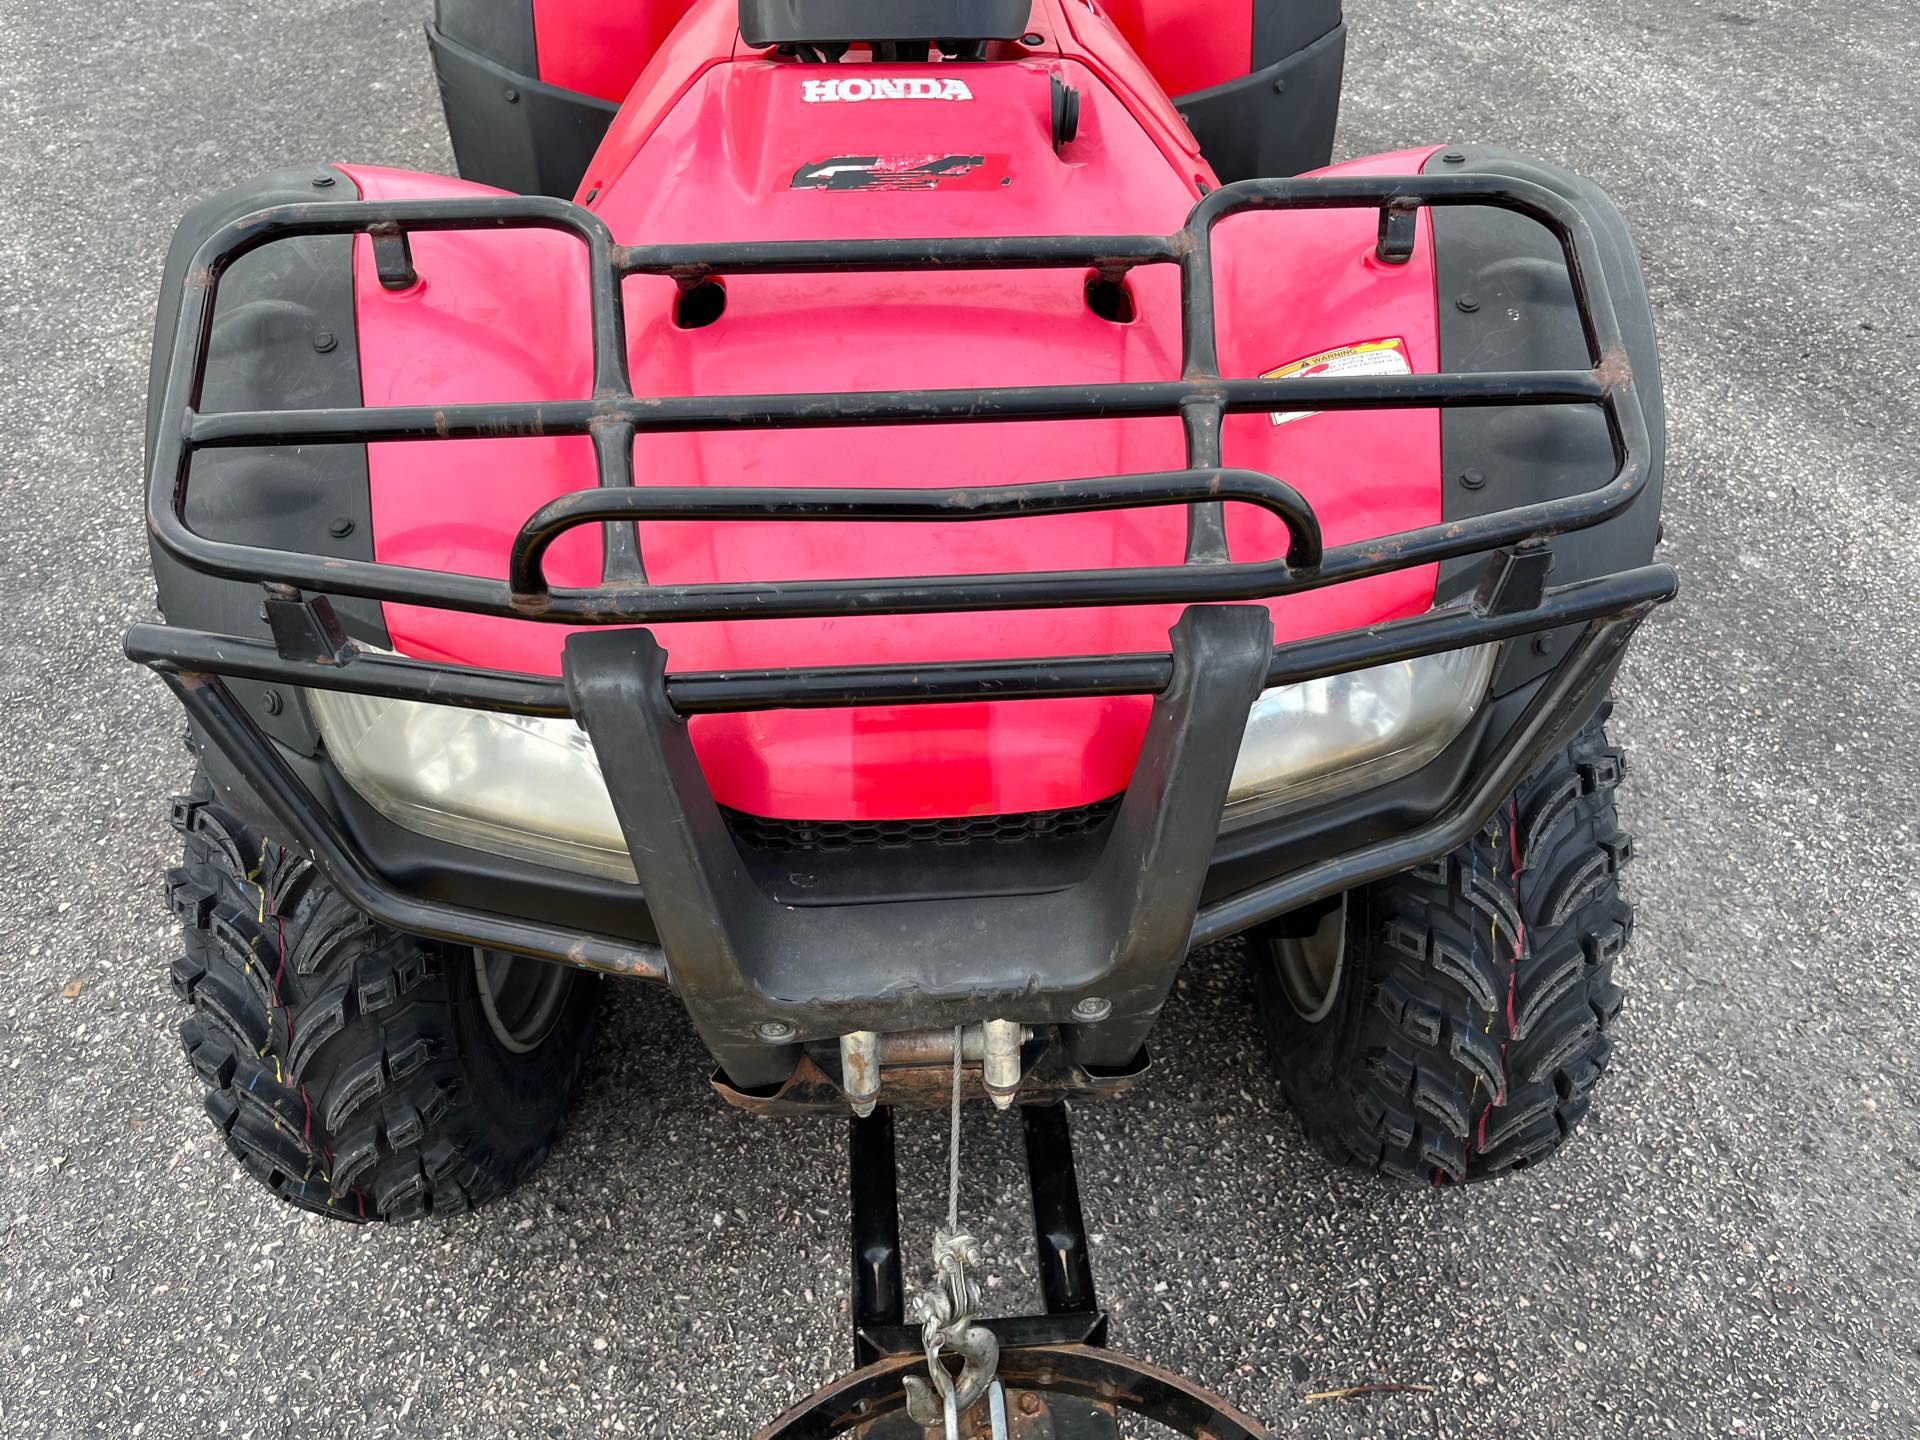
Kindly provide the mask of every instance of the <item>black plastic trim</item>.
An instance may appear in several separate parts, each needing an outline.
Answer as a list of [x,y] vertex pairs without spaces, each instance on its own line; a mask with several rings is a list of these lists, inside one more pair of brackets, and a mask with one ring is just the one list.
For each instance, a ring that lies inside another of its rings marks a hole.
[[523,72],[429,24],[426,33],[460,177],[522,194],[570,198],[578,187],[619,106],[614,103],[542,82],[529,70]]
[[652,945],[658,938],[643,894],[636,883],[565,870],[516,857],[500,855],[417,833],[384,816],[348,785],[324,755],[315,766],[321,784],[314,794],[332,813],[344,837],[365,859],[368,869],[404,895],[449,905],[522,917],[546,925],[603,934]]
[[1223,183],[1263,177],[1288,177],[1325,166],[1331,161],[1344,69],[1346,28],[1338,24],[1309,44],[1237,80],[1175,98],[1174,104],[1201,146],[1202,153]]
[[[349,236],[310,236],[242,255],[224,274],[212,319],[200,405],[212,411],[300,405],[358,406],[362,400]],[[193,456],[188,521],[201,533],[232,541],[297,549],[332,559],[373,560],[373,535],[365,444],[302,447],[255,446]],[[242,216],[276,205],[358,197],[352,178],[333,166],[310,165],[274,170],[192,207],[177,226],[163,269],[147,400],[146,455],[151,469],[186,274],[205,239]],[[171,625],[270,638],[260,584],[216,577],[182,563],[157,543],[151,550],[159,609]],[[242,680],[234,688],[270,736],[302,753],[313,754],[318,742],[303,706],[283,688]],[[335,596],[337,612],[352,636],[383,647],[390,642],[379,602]]]
[[435,0],[433,25],[446,39],[511,71],[527,76],[537,76],[539,68],[533,0]]
[[[1468,373],[1556,365],[1586,354],[1580,314],[1558,242],[1546,228],[1515,212],[1478,207],[1432,211],[1441,367]],[[1587,219],[1645,418],[1648,444],[1646,493],[1633,507],[1597,526],[1553,539],[1552,583],[1558,585],[1646,564],[1654,553],[1659,527],[1665,451],[1665,413],[1658,353],[1645,282],[1626,220],[1601,187],[1558,166],[1485,146],[1454,146],[1435,154],[1423,169],[1428,175],[1511,176],[1550,190],[1578,206]],[[1442,411],[1443,518],[1468,520],[1509,507],[1576,494],[1606,479],[1606,428],[1600,415],[1580,407],[1510,407]],[[1550,670],[1574,635],[1570,630],[1539,636],[1533,645],[1510,649],[1495,680],[1501,694]],[[1442,604],[1472,588],[1478,571],[1471,561],[1443,561],[1435,599]]]
[[1254,0],[1251,18],[1251,68],[1257,71],[1282,61],[1311,46],[1343,24],[1342,0]]
[[1066,888],[1084,879],[1097,860],[1118,804],[1118,797],[1091,805],[1028,815],[983,815],[924,821],[870,822],[798,822],[766,819],[722,808],[748,874],[771,899],[784,905],[807,906],[991,894],[1031,894]]

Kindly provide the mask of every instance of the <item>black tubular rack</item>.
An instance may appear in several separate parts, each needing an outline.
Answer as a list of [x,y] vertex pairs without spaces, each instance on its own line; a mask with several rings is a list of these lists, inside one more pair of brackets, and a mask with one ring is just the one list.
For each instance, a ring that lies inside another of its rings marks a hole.
[[[1473,601],[1399,621],[1276,646],[1265,681],[1270,686],[1572,624],[1627,628],[1676,589],[1672,570],[1656,565],[1553,588],[1544,585],[1549,538],[1604,522],[1632,505],[1647,487],[1651,444],[1589,224],[1566,198],[1518,178],[1464,175],[1256,180],[1207,194],[1175,234],[621,245],[592,211],[552,198],[288,204],[229,223],[203,243],[188,270],[149,479],[148,519],[158,546],[198,572],[267,586],[275,642],[142,624],[128,633],[128,654],[160,671],[183,698],[226,675],[533,715],[574,714],[564,680],[357,652],[308,591],[585,627],[655,622],[1262,600],[1471,554],[1488,554],[1490,567]],[[1147,264],[1179,267],[1182,299],[1182,378],[1149,382],[881,392],[648,397],[631,390],[620,293],[626,275],[666,275],[685,287],[727,274],[1077,268],[1113,278]],[[586,247],[594,368],[589,400],[205,413],[199,408],[219,277],[240,255],[275,241],[306,235],[370,234],[382,279],[401,286],[413,278],[409,233],[533,228],[565,232]],[[1382,258],[1405,252],[1421,207],[1497,206],[1529,216],[1558,238],[1578,306],[1590,361],[1586,369],[1273,380],[1224,378],[1219,374],[1210,236],[1219,220],[1251,210],[1377,209]],[[507,581],[232,543],[194,533],[183,518],[193,454],[212,448],[565,435],[593,438],[599,484],[542,505],[513,539]],[[1582,493],[1343,545],[1325,546],[1311,505],[1279,478],[1221,465],[1221,421],[1230,412],[1566,404],[1598,406],[1608,425],[1616,467],[1608,483]],[[636,487],[632,451],[637,433],[1177,416],[1185,427],[1186,470],[963,489],[881,489]],[[1189,538],[1183,565],[1013,574],[663,585],[649,583],[634,521],[680,519],[969,521],[1159,505],[1185,506]],[[664,684],[679,714],[770,708],[1155,693],[1170,684],[1172,657],[1149,653],[991,661],[671,674]],[[363,870],[345,876],[347,891],[401,925],[649,974],[630,941],[564,947],[554,935],[407,900]],[[1258,505],[1283,519],[1291,540],[1284,558],[1236,562],[1228,555],[1222,501]],[[542,559],[555,537],[582,524],[603,528],[603,583],[570,590],[549,584]],[[319,848],[336,872],[357,865],[309,802],[294,837]],[[1273,911],[1252,900],[1197,920],[1196,941]],[[219,733],[266,764],[253,723],[231,705]],[[205,723],[212,698],[188,706]]]

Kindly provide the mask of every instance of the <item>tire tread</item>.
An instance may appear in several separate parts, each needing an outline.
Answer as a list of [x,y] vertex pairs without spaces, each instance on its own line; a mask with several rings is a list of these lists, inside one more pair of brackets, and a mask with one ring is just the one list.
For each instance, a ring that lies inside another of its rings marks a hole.
[[1534,1164],[1557,1150],[1589,1112],[1591,1093],[1612,1060],[1612,1027],[1625,997],[1612,972],[1632,935],[1632,913],[1619,892],[1620,871],[1632,855],[1631,840],[1616,827],[1615,792],[1626,772],[1625,755],[1604,737],[1605,710],[1571,744],[1538,767],[1474,840],[1448,856],[1349,895],[1349,938],[1343,991],[1326,1021],[1310,1026],[1287,1003],[1269,948],[1255,937],[1254,972],[1271,1063],[1309,1134],[1336,1162],[1436,1185],[1481,1180]]
[[169,969],[172,989],[190,1008],[180,1039],[194,1074],[209,1088],[205,1110],[242,1166],[287,1203],[352,1223],[461,1213],[515,1185],[546,1153],[564,1122],[594,1025],[591,1005],[571,1031],[550,1041],[557,1092],[548,1112],[510,1146],[474,1142],[488,1121],[466,1076],[468,1063],[441,947],[378,925],[343,901],[312,865],[237,821],[214,801],[203,774],[189,794],[173,800],[168,818],[184,840],[184,863],[166,874],[166,899],[182,926],[185,948]]

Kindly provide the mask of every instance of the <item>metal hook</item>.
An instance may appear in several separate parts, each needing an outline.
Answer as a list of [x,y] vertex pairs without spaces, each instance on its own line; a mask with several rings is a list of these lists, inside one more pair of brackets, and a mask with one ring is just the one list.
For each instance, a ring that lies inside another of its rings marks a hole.
[[992,1331],[981,1325],[967,1323],[943,1335],[943,1345],[963,1357],[963,1367],[956,1381],[936,1362],[931,1368],[937,1385],[944,1378],[941,1396],[937,1400],[927,1379],[916,1374],[903,1377],[909,1415],[923,1427],[944,1422],[945,1402],[950,1398],[954,1415],[964,1415],[992,1386],[997,1369],[1000,1345]]

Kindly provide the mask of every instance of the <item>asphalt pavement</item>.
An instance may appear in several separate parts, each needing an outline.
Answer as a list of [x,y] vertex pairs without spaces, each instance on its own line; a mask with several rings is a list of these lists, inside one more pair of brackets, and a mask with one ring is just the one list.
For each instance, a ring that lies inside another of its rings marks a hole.
[[[1920,41],[1909,0],[1355,1],[1341,155],[1431,141],[1488,141],[1569,163],[1611,189],[1637,229],[1662,334],[1672,432],[1664,555],[1683,569],[1685,595],[1643,632],[1619,688],[1639,923],[1616,1064],[1587,1129],[1551,1166],[1465,1193],[1394,1189],[1330,1171],[1305,1144],[1261,1067],[1241,959],[1229,944],[1193,957],[1158,1038],[1159,1067],[1131,1100],[1078,1113],[1080,1169],[1099,1276],[1121,1346],[1205,1380],[1288,1436],[1907,1437],[1920,1432],[1920,867],[1916,867],[1920,636],[1920,294],[1913,255],[1920,196]],[[119,657],[119,632],[152,608],[137,492],[148,333],[166,237],[189,202],[277,163],[346,158],[437,170],[451,165],[414,1],[6,0],[0,6],[0,1181],[0,1433],[9,1436],[740,1436],[845,1366],[844,1132],[835,1124],[755,1122],[713,1099],[694,1037],[665,994],[619,987],[574,1128],[529,1186],[475,1217],[390,1230],[340,1228],[276,1207],[218,1147],[179,1053],[166,969],[177,949],[158,879],[176,851],[163,804],[188,778],[178,719],[160,684]],[[983,1216],[1005,1306],[1026,1293],[1017,1127],[987,1114],[969,1120],[967,1211]],[[908,1244],[924,1245],[942,1178],[938,1121],[905,1122]],[[1340,1401],[1305,1396],[1370,1382],[1431,1387]]]

